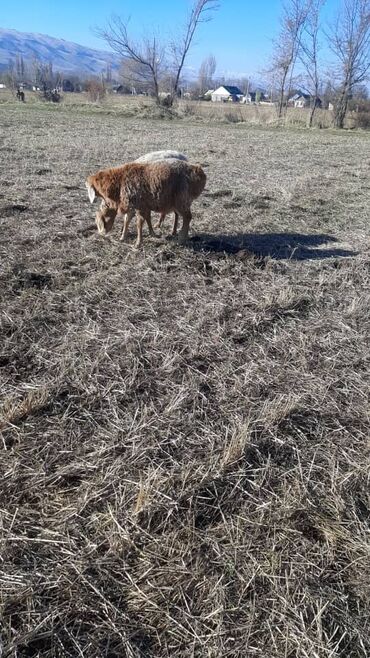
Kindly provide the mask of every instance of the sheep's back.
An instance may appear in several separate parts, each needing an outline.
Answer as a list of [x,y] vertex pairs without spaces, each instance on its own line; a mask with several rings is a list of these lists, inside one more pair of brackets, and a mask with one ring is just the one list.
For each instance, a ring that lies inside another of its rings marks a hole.
[[169,150],[163,150],[161,151],[151,152],[144,155],[135,160],[136,163],[147,163],[174,160],[187,161],[188,159],[186,155],[181,153],[177,151]]
[[201,167],[174,159],[173,163],[165,161],[153,163],[129,163],[106,173],[111,180],[111,171],[115,173],[114,180],[120,179],[120,210],[126,212],[128,207],[137,209],[167,212],[176,209],[180,211],[189,209],[191,203],[201,192],[204,188],[205,182],[205,175]]

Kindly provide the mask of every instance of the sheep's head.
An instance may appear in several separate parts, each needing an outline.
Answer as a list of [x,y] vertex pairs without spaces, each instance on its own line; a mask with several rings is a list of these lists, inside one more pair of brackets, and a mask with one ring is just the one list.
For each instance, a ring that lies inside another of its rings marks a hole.
[[115,193],[114,185],[112,187],[112,180],[106,172],[102,171],[88,177],[85,183],[90,201],[92,204],[97,197],[102,199],[101,207],[100,208],[96,215],[96,222],[99,233],[105,235],[111,231],[117,211],[115,202],[110,198],[110,194]]
[[109,207],[103,203],[100,209],[96,215],[96,222],[98,230],[101,235],[105,235],[111,231],[112,229],[117,212],[115,209]]
[[120,195],[120,179],[115,168],[110,170],[102,170],[93,175],[89,175],[85,183],[90,201],[92,204],[96,198],[102,198],[108,207],[118,207]]

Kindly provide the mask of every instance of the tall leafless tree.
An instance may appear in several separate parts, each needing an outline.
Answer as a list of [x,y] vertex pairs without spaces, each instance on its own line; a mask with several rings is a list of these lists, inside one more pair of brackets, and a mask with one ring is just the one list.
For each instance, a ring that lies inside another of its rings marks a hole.
[[304,68],[306,75],[306,87],[310,97],[310,110],[307,123],[308,127],[312,127],[314,116],[319,100],[319,94],[321,82],[319,67],[319,52],[320,46],[319,42],[320,22],[320,12],[326,0],[311,0],[308,9],[307,18],[301,35],[300,44],[298,51],[298,56]]
[[213,55],[209,55],[206,59],[203,60],[200,67],[198,76],[199,90],[200,95],[203,95],[207,90],[211,88],[213,79],[216,69],[216,60]]
[[297,59],[301,41],[302,34],[308,15],[310,0],[288,0],[284,6],[280,20],[280,32],[275,44],[272,64],[269,73],[278,89],[278,103],[277,110],[279,119],[282,117],[286,108],[286,96],[292,86],[294,70]]
[[20,81],[24,80],[25,72],[25,66],[24,62],[23,57],[22,55],[16,55],[16,59],[15,64],[17,76],[19,81]]
[[140,82],[146,85],[159,103],[159,82],[164,64],[164,59],[165,55],[164,48],[156,36],[149,37],[145,36],[138,42],[132,39],[128,31],[128,22],[124,22],[119,16],[113,16],[105,28],[97,30],[99,36],[118,54],[122,57],[124,63],[127,67],[133,84]]
[[180,83],[181,76],[183,68],[197,29],[201,23],[209,22],[212,17],[212,12],[217,9],[219,5],[216,0],[195,0],[185,23],[184,29],[180,39],[172,41],[171,46],[172,56],[175,73],[175,79],[173,91],[173,98],[177,95]]
[[335,22],[329,33],[329,43],[338,63],[336,74],[339,80],[336,97],[335,108],[335,126],[343,129],[348,106],[348,102],[353,91],[354,86],[363,82],[368,78],[370,71],[370,0],[344,0]]
[[134,60],[126,58],[122,61],[120,69],[120,76],[125,86],[129,88],[132,93],[147,93],[155,96],[158,101],[159,99],[159,79],[163,76],[162,66],[158,63],[153,75],[153,71],[146,66]]
[[172,75],[171,103],[178,94],[183,68],[197,29],[201,23],[208,22],[212,17],[212,13],[218,6],[218,2],[214,0],[194,0],[193,4],[181,35],[176,39],[171,40],[170,43],[164,44],[155,37],[145,37],[138,41],[134,40],[128,30],[128,22],[123,21],[120,17],[114,16],[105,28],[97,30],[99,36],[119,55],[124,59],[135,63],[137,72],[139,72],[141,79],[146,78],[147,82],[151,82],[152,92],[158,104],[160,103],[160,80],[165,71],[171,71]]

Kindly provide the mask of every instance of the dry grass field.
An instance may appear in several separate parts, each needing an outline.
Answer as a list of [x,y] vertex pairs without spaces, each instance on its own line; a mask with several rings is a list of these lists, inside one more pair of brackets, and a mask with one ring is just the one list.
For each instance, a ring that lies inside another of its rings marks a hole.
[[[0,291],[0,440],[0,552],[1,656],[20,658],[82,657],[87,658],[366,658],[369,654],[369,462],[368,458],[370,359],[370,133],[267,128],[228,124],[116,116],[102,111],[10,103],[0,105]],[[207,189],[196,203],[189,242],[182,247],[163,236],[157,239],[144,236],[144,249],[133,251],[134,227],[128,245],[118,242],[120,220],[106,240],[98,235],[83,181],[90,172],[163,148],[179,149],[204,166],[208,176]]]
[[[171,110],[156,107],[151,97],[110,94],[98,102],[91,102],[87,93],[82,93],[64,93],[61,102],[66,110],[108,115],[124,118],[128,117],[153,118],[157,117],[186,119],[192,122],[211,122],[244,123],[261,126],[277,126],[278,122],[275,107],[268,105],[250,105],[230,103],[217,103],[187,100],[181,101]],[[307,123],[309,109],[297,109],[289,107],[285,121],[288,126],[305,127]],[[331,128],[333,121],[333,112],[321,109],[317,109],[314,120],[314,125],[319,128]],[[27,106],[35,106],[40,107],[40,93],[25,91]],[[15,97],[10,90],[0,90],[0,104],[14,104]],[[352,129],[358,125],[358,114],[349,111],[346,122],[346,126]]]

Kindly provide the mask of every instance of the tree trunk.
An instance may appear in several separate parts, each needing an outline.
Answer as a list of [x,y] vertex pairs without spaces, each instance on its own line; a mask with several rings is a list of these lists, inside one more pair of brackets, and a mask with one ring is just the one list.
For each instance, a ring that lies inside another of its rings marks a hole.
[[335,106],[334,120],[334,124],[336,128],[343,129],[344,127],[344,123],[347,111],[348,105],[348,93],[346,88],[344,88],[340,95],[340,96]]
[[310,128],[312,127],[313,123],[314,116],[317,105],[317,101],[318,99],[317,95],[315,95],[313,103],[311,106],[307,124],[307,127]]
[[278,107],[278,117],[279,119],[282,118],[283,111],[284,95],[284,90],[283,86],[280,90],[279,96]]
[[156,105],[160,106],[159,88],[157,79],[155,75],[153,75],[153,79],[154,93]]
[[280,89],[279,93],[278,110],[278,116],[279,120],[283,116],[284,104],[285,88],[286,80],[288,73],[288,69],[287,67],[284,71]]

